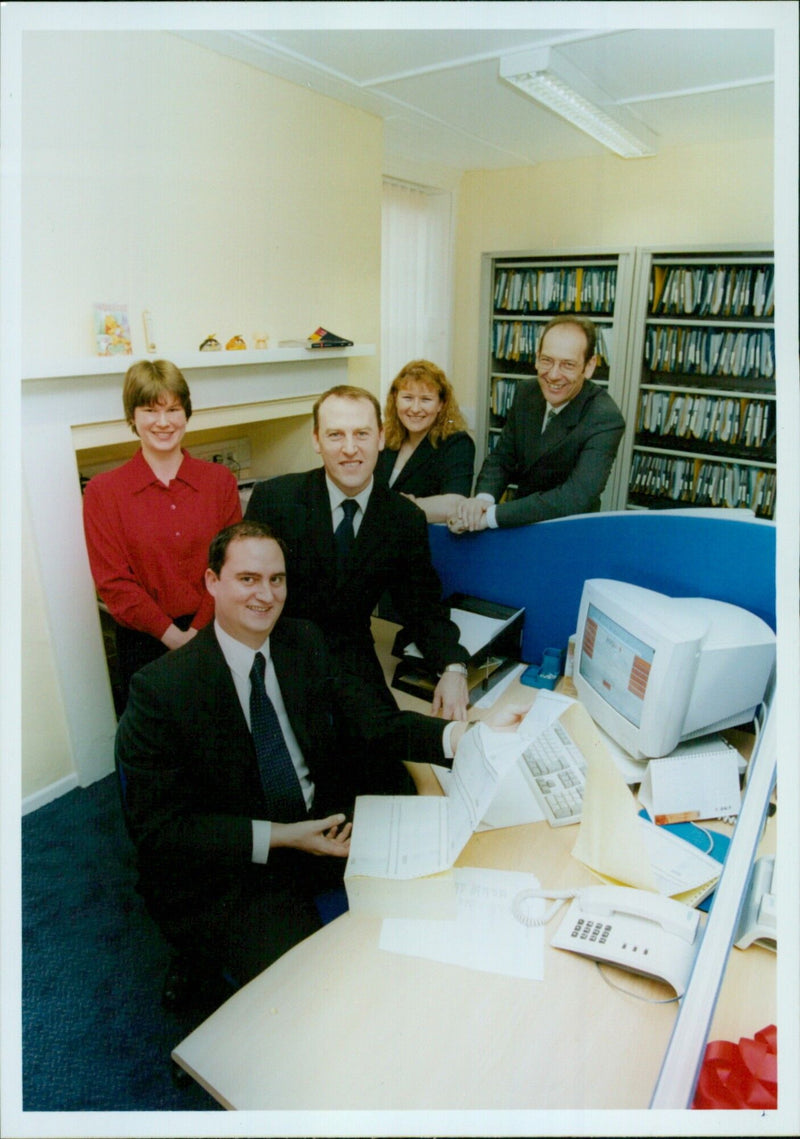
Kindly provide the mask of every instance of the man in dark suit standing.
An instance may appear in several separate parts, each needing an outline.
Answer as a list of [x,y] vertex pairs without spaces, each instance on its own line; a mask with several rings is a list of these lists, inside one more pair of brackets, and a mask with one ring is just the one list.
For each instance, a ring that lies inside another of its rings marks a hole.
[[334,659],[346,675],[357,677],[383,702],[394,705],[374,649],[369,618],[382,596],[388,592],[408,635],[440,678],[434,692],[432,711],[448,719],[465,719],[468,699],[466,679],[468,654],[458,642],[459,633],[441,599],[441,584],[431,561],[425,516],[417,507],[372,478],[384,441],[379,403],[368,391],[343,385],[321,395],[313,411],[313,443],[324,467],[302,473],[281,476],[256,484],[245,517],[266,521],[287,546],[287,569],[290,586],[287,613],[312,620],[322,628]]
[[179,955],[165,982],[164,1002],[175,1009],[223,965],[238,983],[244,983],[321,925],[314,898],[341,881],[351,825],[345,821],[357,788],[341,729],[351,738],[358,735],[390,765],[410,757],[446,764],[466,726],[371,705],[369,694],[332,681],[333,670],[322,634],[310,622],[281,618],[288,588],[282,547],[265,524],[243,521],[225,529],[212,541],[205,583],[215,602],[215,620],[186,645],[147,666],[133,677],[128,705],[117,727],[116,757],[126,821],[138,854],[139,888],[153,917]]
[[[600,509],[600,496],[608,479],[624,429],[624,419],[607,391],[590,380],[596,365],[596,331],[593,322],[582,317],[563,314],[548,322],[541,335],[536,358],[538,381],[520,380],[505,424],[494,451],[488,455],[477,478],[474,497],[465,499],[447,523],[453,533],[518,526]],[[510,483],[517,487],[513,500],[498,502]]]

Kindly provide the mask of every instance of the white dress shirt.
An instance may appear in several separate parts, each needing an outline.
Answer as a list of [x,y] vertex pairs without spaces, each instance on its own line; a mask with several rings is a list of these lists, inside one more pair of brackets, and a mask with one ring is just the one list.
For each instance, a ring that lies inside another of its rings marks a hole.
[[358,503],[359,508],[353,516],[353,526],[354,534],[358,533],[369,499],[374,483],[373,477],[369,483],[358,495],[348,496],[338,487],[334,484],[326,473],[326,482],[330,501],[333,529],[334,533],[345,516],[341,505],[346,498],[351,498]]
[[[266,659],[265,682],[266,691],[275,709],[282,732],[298,777],[307,809],[311,809],[314,797],[314,785],[304,758],[291,726],[280,689],[271,656],[268,637],[259,650],[253,649],[227,634],[215,620],[215,633],[230,671],[248,728],[250,730],[250,675],[256,652],[260,651]],[[252,820],[253,846],[252,861],[265,864],[268,859],[271,830],[271,822],[266,820]]]

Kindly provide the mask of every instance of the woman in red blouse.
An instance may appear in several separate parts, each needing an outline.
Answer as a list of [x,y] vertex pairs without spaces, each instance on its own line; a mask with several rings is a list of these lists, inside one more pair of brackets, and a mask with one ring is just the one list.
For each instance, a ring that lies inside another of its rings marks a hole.
[[181,446],[191,412],[190,392],[183,374],[171,362],[143,360],[129,367],[122,389],[126,420],[141,442],[141,449],[124,465],[91,478],[84,492],[84,526],[91,571],[99,594],[116,622],[117,655],[124,698],[131,675],[150,660],[189,641],[213,616],[213,598],[206,591],[204,580],[209,543],[220,529],[242,518],[236,478],[226,466],[194,459]]

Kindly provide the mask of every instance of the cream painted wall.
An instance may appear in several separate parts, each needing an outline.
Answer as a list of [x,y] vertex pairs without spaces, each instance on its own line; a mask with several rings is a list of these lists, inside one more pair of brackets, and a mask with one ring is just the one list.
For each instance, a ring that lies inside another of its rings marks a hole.
[[[164,33],[59,33],[28,34],[23,49],[23,343],[26,349],[69,358],[92,355],[91,306],[94,301],[128,302],[135,353],[144,351],[141,312],[150,309],[160,354],[196,348],[211,331],[223,339],[264,329],[272,340],[303,337],[322,324],[359,342],[378,343],[379,319],[382,132],[380,120]],[[360,368],[363,380],[378,372],[375,357]]]
[[478,358],[481,253],[488,252],[663,245],[686,246],[773,242],[773,142],[771,138],[708,146],[695,146],[670,150],[651,159],[623,160],[612,156],[499,171],[468,171],[460,183],[456,248],[456,285],[454,317],[453,377],[463,404],[475,404],[481,368]]
[[[41,361],[79,359],[93,354],[91,307],[96,300],[128,303],[135,356],[144,352],[141,310],[150,308],[160,355],[194,348],[212,331],[222,338],[265,330],[273,347],[279,339],[304,337],[321,324],[362,343],[379,343],[382,128],[378,119],[161,32],[119,33],[26,33],[23,44],[22,147],[22,341],[25,372]],[[23,613],[22,795],[27,798],[74,774],[69,739],[54,667],[35,550],[25,518],[26,595]],[[295,469],[315,465],[306,420],[255,428],[255,450],[276,446],[262,473],[273,473],[276,456]],[[378,355],[350,360],[348,380],[379,392]],[[43,723],[42,704],[55,710]]]

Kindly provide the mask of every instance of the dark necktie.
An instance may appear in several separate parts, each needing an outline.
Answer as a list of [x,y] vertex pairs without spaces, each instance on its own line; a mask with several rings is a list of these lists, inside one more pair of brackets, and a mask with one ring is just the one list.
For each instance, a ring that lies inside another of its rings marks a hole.
[[355,537],[353,522],[355,513],[358,508],[358,503],[353,499],[345,498],[341,504],[344,515],[342,520],[337,527],[334,534],[337,548],[337,565],[340,569],[352,545]]
[[256,752],[261,780],[268,806],[268,817],[275,822],[287,822],[300,821],[308,816],[299,780],[281,729],[275,709],[265,690],[265,673],[266,663],[264,655],[258,651],[255,656],[250,675],[251,688],[250,701],[251,731]]

